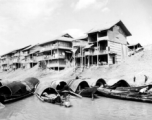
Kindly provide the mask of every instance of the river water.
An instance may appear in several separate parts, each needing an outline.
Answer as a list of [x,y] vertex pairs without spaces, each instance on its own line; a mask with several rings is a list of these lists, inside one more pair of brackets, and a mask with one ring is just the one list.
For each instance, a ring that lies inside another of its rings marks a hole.
[[83,98],[81,99],[72,97],[71,100],[73,107],[69,108],[66,108],[63,106],[54,105],[49,103],[44,103],[39,100],[36,96],[33,96],[13,103],[7,104],[6,104],[5,108],[1,109],[0,110],[0,120],[150,120],[152,117],[152,104],[146,103],[134,102],[130,101],[126,101],[114,99],[109,98],[101,97],[92,101],[91,99],[87,98]]

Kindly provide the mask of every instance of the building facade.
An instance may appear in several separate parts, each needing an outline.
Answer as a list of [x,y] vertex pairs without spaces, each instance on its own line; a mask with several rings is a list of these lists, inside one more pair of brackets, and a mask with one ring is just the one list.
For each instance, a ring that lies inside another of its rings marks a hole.
[[72,42],[73,38],[68,34],[63,34],[65,35],[62,35],[54,39],[47,42],[43,43],[40,44],[41,48],[41,51],[39,52],[38,61],[39,61],[41,66],[44,67],[46,67],[50,69],[59,70],[64,69],[66,67],[70,67],[70,63],[72,55]]
[[[88,67],[94,65],[109,65],[119,63],[125,60],[125,59],[128,55],[127,40],[127,36],[130,36],[131,34],[122,22],[123,21],[117,21],[119,22],[115,22],[107,24],[106,23],[103,27],[102,25],[101,28],[93,29],[89,32],[88,33],[87,43],[89,43],[83,48],[84,58],[82,64]],[[76,64],[78,63],[76,60]]]
[[0,59],[0,69],[3,71],[7,71],[12,69],[14,70],[18,68],[31,68],[37,64],[42,68],[47,68],[57,70],[61,70],[67,67],[75,66],[76,67],[85,67],[85,66],[89,67],[93,65],[99,66],[100,65],[109,65],[119,63],[125,60],[125,59],[128,55],[127,37],[132,35],[131,34],[125,26],[122,21],[115,21],[117,22],[107,23],[109,24],[104,24],[93,29],[86,34],[86,35],[76,39],[74,39],[68,34],[64,34],[58,37],[43,43],[34,45],[35,46],[27,46],[23,48],[15,50],[1,56]]
[[0,60],[1,64],[1,70],[4,71],[8,71],[15,70],[22,67],[21,58],[22,60],[22,55],[23,55],[22,51],[28,47],[30,46],[26,46],[26,47],[14,50],[1,56]]

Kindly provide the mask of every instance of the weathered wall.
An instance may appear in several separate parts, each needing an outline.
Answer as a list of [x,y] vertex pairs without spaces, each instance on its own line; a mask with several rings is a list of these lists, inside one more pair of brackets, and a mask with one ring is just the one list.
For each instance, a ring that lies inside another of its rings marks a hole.
[[125,35],[121,28],[119,26],[115,26],[111,29],[113,30],[108,30],[107,36],[108,35],[110,41],[112,41],[123,44],[127,44],[126,36]]
[[[109,38],[108,46],[110,47],[110,51],[115,52],[116,54],[116,60],[115,58],[116,63],[118,63],[124,60],[125,60],[125,57],[126,59],[128,53],[127,52],[127,42],[126,37],[124,33],[120,27],[119,26],[115,26],[111,29],[113,30],[108,30],[108,34],[107,34]],[[112,64],[112,56],[109,56],[109,64]]]
[[[116,53],[116,61],[117,63],[121,62],[124,58],[124,56],[123,45],[115,42],[109,41],[108,44],[109,48],[110,46],[110,51]],[[109,58],[109,62],[111,65],[112,61],[112,59],[110,56]]]

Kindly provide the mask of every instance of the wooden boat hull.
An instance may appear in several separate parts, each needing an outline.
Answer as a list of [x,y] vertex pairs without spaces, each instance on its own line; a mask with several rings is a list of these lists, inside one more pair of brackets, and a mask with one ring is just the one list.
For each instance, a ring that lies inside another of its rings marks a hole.
[[118,90],[125,91],[138,92],[143,88],[144,88],[148,86],[139,86],[137,87],[117,87],[116,89]]
[[36,87],[39,83],[39,80],[35,78],[28,78],[23,81],[14,81],[6,84],[0,87],[0,102],[3,103],[8,103],[17,101],[30,96],[33,95],[34,92]]
[[51,99],[46,97],[42,97],[37,93],[36,95],[38,99],[42,101],[42,102],[46,102],[58,105],[62,105],[62,103],[58,103],[53,100],[55,99]]
[[33,95],[33,92],[31,92],[26,94],[25,94],[21,96],[16,97],[12,97],[9,99],[5,99],[4,102],[1,103],[5,104],[17,101],[31,96]]
[[143,95],[136,93],[138,92],[133,93],[120,91],[120,93],[116,93],[112,92],[114,90],[101,89],[99,88],[97,89],[100,94],[98,95],[104,96],[110,98],[112,98],[124,100],[134,101],[141,102],[152,103],[152,95],[145,95],[147,94]]

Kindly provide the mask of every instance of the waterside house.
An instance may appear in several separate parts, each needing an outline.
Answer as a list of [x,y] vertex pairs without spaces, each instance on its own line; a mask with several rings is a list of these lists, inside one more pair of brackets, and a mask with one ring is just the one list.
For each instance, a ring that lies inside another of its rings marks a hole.
[[39,61],[41,65],[41,67],[46,67],[50,69],[59,70],[61,70],[65,68],[66,67],[70,67],[70,62],[72,55],[72,42],[73,38],[68,34],[64,34],[58,37],[43,43],[39,44],[41,46],[41,50],[39,54]]
[[65,34],[61,35],[60,36],[46,42],[45,42],[31,46],[27,46],[23,48],[15,50],[6,54],[2,55],[0,58],[0,67],[2,71],[7,71],[12,69],[16,69],[21,67],[24,68],[31,68],[37,64],[42,68],[46,68],[56,70],[61,70],[67,67],[73,67],[74,65],[74,68],[79,67],[89,67],[93,65],[97,66],[104,65],[110,65],[114,64],[119,63],[125,60],[126,57],[128,57],[128,48],[133,47],[127,45],[127,37],[132,35],[131,34],[121,20],[101,25],[94,28],[85,35],[81,37],[75,39],[71,36],[69,34]]
[[29,69],[30,68],[34,67],[38,62],[38,53],[40,52],[41,48],[38,43],[37,45],[36,43],[36,45],[31,46],[27,48],[22,51],[23,53],[23,57],[21,61],[21,62],[23,66],[23,68]]
[[88,32],[88,47],[87,45],[84,49],[85,53],[85,56],[87,56],[86,63],[89,65],[87,66],[96,65],[103,65],[107,64],[108,65],[112,64],[119,63],[125,60],[125,59],[128,55],[127,40],[127,36],[131,36],[131,34],[125,26],[122,21],[116,21],[118,22],[114,22],[102,25],[103,26],[97,26],[99,27],[95,28]]
[[2,71],[15,70],[22,67],[21,58],[22,60],[23,55],[22,51],[28,47],[30,46],[30,45],[19,49],[14,50],[1,56],[0,60],[1,68]]
[[73,62],[75,67],[81,67],[86,66],[85,57],[84,53],[84,49],[88,44],[88,35],[84,35],[84,36],[77,38],[72,41],[73,47],[72,52],[73,50],[73,59],[74,57]]
[[141,49],[142,49],[142,47],[140,43],[138,43],[134,44],[128,45],[128,56],[129,56],[133,55]]

